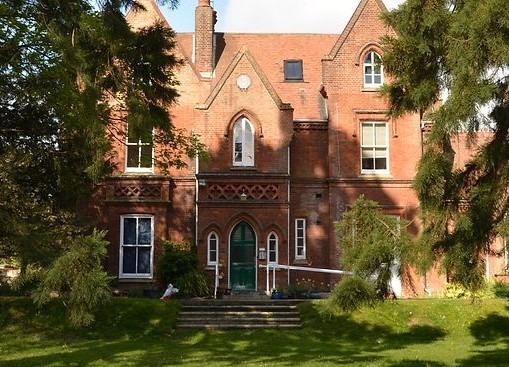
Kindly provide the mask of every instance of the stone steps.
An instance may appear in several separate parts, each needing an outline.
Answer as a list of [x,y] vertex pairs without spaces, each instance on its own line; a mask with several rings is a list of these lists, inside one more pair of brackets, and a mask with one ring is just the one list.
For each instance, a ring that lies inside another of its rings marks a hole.
[[296,329],[301,327],[300,315],[297,308],[299,301],[279,300],[263,300],[243,299],[231,300],[183,300],[177,323],[177,328],[214,329],[261,329],[265,328]]

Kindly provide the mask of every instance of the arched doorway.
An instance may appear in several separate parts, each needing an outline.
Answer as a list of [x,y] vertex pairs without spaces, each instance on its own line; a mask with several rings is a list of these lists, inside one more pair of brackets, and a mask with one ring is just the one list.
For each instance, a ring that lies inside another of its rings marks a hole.
[[253,229],[247,222],[242,221],[233,228],[230,237],[230,261],[229,265],[230,273],[230,286],[232,290],[256,290],[256,237]]

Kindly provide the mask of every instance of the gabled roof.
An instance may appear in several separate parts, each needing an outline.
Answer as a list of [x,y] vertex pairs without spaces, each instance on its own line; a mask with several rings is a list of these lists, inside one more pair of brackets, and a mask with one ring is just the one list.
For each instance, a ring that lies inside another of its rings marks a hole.
[[[327,119],[323,98],[320,92],[322,84],[322,66],[321,61],[324,56],[332,47],[340,34],[261,34],[239,33],[216,33],[216,52],[214,73],[215,77],[211,80],[213,92],[219,84],[224,83],[224,77],[231,73],[231,68],[237,57],[244,51],[249,50],[245,54],[256,64],[259,71],[257,75],[263,75],[271,86],[274,92],[282,102],[290,104],[294,109],[294,120],[323,120]],[[284,60],[302,60],[303,66],[303,82],[284,81]],[[177,38],[189,60],[193,52],[192,33],[178,33]]]
[[[137,28],[141,28],[150,26],[157,22],[162,22],[166,26],[170,28],[170,26],[166,19],[162,13],[159,7],[154,0],[137,0],[139,4],[143,6],[146,10],[146,11],[135,9],[137,8],[132,7],[129,9],[125,17],[128,23]],[[133,20],[136,18],[135,22]]]
[[242,58],[246,58],[251,65],[275,103],[279,109],[284,110],[292,109],[291,105],[287,103],[283,103],[281,99],[262,70],[249,51],[246,46],[243,46],[232,61],[215,86],[204,104],[198,105],[197,108],[201,109],[205,109],[209,108],[213,101],[219,93],[222,88],[231,75]]
[[360,17],[364,11],[367,4],[371,2],[375,2],[379,7],[381,12],[386,12],[388,11],[385,5],[382,0],[361,0],[354,13],[350,19],[341,35],[338,39],[331,51],[325,59],[330,60],[334,59],[355,26]]

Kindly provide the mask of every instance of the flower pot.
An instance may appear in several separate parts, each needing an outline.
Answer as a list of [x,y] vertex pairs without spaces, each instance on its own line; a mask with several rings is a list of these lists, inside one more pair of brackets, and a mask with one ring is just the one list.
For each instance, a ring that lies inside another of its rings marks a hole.
[[273,291],[271,295],[271,298],[274,299],[282,299],[283,297],[283,293],[279,291]]

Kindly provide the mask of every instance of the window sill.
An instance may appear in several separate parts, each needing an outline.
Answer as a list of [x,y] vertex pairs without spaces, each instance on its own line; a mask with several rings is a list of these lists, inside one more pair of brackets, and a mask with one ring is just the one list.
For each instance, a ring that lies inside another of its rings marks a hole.
[[307,259],[294,259],[293,264],[296,265],[310,265],[310,264]]
[[367,173],[361,173],[361,175],[359,177],[363,179],[371,179],[375,180],[380,179],[393,179],[393,177],[390,173],[386,172],[374,173],[376,172],[371,172]]
[[256,171],[256,167],[254,166],[231,166],[231,170],[242,171]]
[[154,171],[152,170],[127,170],[127,168],[124,172],[125,175],[154,175]]
[[152,276],[148,277],[132,277],[126,276],[124,277],[119,277],[118,282],[126,283],[131,282],[136,282],[149,283],[154,281],[152,280],[154,280]]
[[375,87],[364,87],[360,90],[363,92],[379,92],[379,91],[381,87],[382,86],[375,86],[377,87],[373,86]]

